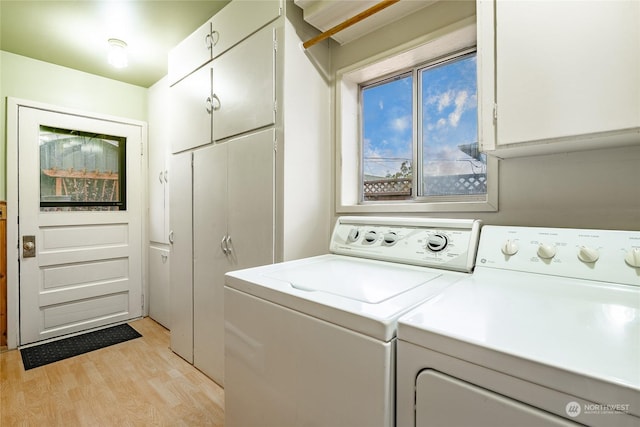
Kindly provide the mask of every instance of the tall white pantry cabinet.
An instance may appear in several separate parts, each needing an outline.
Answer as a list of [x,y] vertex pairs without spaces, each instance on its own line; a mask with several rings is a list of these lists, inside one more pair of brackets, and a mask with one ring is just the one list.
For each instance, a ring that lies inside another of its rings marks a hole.
[[330,231],[331,146],[329,56],[328,44],[320,44],[305,52],[301,47],[302,42],[318,32],[303,22],[301,10],[291,2],[275,0],[252,2],[234,0],[174,49],[169,57],[169,108],[171,160],[168,179],[170,187],[170,275],[171,349],[219,383],[224,386],[224,274],[232,270],[326,253]]

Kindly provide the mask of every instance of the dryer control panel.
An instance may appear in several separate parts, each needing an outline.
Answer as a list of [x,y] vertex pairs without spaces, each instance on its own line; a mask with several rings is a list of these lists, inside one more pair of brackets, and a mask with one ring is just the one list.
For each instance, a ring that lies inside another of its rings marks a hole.
[[340,217],[335,225],[330,245],[331,252],[336,254],[359,257],[467,272],[471,272],[475,264],[475,259],[479,238],[481,222],[477,220],[443,219],[431,218],[367,217]]
[[478,266],[591,280],[640,286],[640,231],[628,231],[532,227],[484,226],[482,233],[477,262]]

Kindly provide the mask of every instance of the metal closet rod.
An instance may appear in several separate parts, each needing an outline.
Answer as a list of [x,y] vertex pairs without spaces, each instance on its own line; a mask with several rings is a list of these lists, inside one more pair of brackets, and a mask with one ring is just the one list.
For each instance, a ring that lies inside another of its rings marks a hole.
[[373,6],[333,27],[326,31],[314,37],[303,43],[303,48],[306,49],[331,36],[357,23],[399,1],[401,0],[383,0]]

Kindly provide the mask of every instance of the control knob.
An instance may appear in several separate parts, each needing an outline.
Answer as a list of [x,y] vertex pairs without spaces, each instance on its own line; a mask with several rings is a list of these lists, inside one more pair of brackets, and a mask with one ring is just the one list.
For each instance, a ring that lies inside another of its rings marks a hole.
[[434,252],[439,252],[446,248],[448,241],[446,235],[439,233],[434,233],[429,236],[427,240],[426,248]]
[[356,228],[352,228],[349,233],[347,239],[350,242],[354,242],[358,239],[360,235],[360,231]]
[[389,233],[385,233],[383,237],[383,240],[386,245],[390,246],[396,243],[398,237],[396,233],[394,232],[387,232]]
[[509,239],[504,242],[502,246],[501,250],[504,255],[510,256],[514,255],[518,252],[519,248],[518,244],[514,241]]
[[365,242],[370,243],[370,244],[375,242],[376,241],[378,236],[376,231],[373,231],[373,230],[366,233],[365,232],[364,238]]
[[556,254],[556,249],[555,245],[541,243],[538,248],[537,253],[538,256],[543,259],[549,259],[553,258]]
[[640,268],[640,248],[634,248],[627,252],[625,259],[626,263],[631,267]]
[[595,249],[590,247],[584,246],[580,246],[578,254],[578,258],[583,262],[588,263],[592,263],[596,262],[599,258],[599,252]]

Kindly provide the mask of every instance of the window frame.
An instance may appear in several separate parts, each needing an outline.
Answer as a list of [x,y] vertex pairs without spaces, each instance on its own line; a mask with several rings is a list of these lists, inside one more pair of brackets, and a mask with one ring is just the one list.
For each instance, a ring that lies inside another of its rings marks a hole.
[[[426,63],[434,63],[464,52],[476,51],[478,74],[478,131],[479,145],[482,133],[481,107],[482,89],[480,76],[481,68],[480,46],[476,44],[477,39],[475,19],[472,23],[465,20],[360,62],[337,71],[336,76],[335,102],[336,108],[336,192],[336,212],[341,213],[396,212],[452,212],[497,211],[498,201],[498,159],[487,155],[487,192],[485,196],[473,195],[440,196],[418,197],[412,200],[392,201],[362,201],[362,185],[361,181],[362,161],[362,126],[360,122],[360,85],[382,80]],[[414,120],[418,120],[418,108],[413,109]],[[417,159],[417,146],[417,142],[414,146],[414,159]],[[418,173],[414,173],[413,180],[415,189]],[[419,126],[414,126],[415,133]]]

